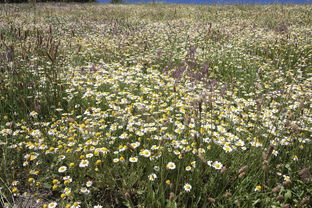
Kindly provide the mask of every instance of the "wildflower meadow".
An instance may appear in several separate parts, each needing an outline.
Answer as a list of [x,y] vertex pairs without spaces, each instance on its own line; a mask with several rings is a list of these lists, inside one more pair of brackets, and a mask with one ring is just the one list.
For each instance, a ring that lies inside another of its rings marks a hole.
[[292,5],[184,5],[159,3],[151,4],[126,4],[122,5],[100,4],[31,3],[27,4],[0,4],[0,207],[9,208],[203,208],[215,207],[226,208],[238,207],[251,208],[309,208],[312,203],[312,150],[311,146],[312,120],[312,4]]

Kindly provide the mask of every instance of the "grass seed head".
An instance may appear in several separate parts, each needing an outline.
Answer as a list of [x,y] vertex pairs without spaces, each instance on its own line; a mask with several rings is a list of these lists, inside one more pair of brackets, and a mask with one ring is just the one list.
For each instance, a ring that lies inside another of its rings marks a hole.
[[239,174],[238,178],[243,178],[246,174],[247,173],[243,172]]
[[273,193],[276,193],[280,191],[281,190],[281,186],[277,185],[279,186],[274,187],[272,190]]
[[301,206],[306,205],[307,205],[311,202],[311,198],[310,197],[306,197],[300,201],[300,205],[303,205]]
[[284,196],[282,195],[278,195],[276,198],[277,201],[283,201],[284,200]]
[[207,165],[207,162],[206,161],[201,154],[198,154],[197,157],[199,160],[203,165]]
[[232,197],[232,194],[230,192],[226,192],[223,196],[223,197],[228,198]]
[[298,173],[300,177],[302,180],[302,181],[307,182],[312,178],[312,176],[308,168],[305,168],[301,169]]
[[240,174],[247,171],[248,170],[248,166],[247,165],[242,167],[238,170],[238,173]]
[[266,160],[264,160],[262,164],[262,170],[267,171],[269,168],[269,162]]
[[169,196],[169,200],[174,200],[176,196],[173,192],[170,192]]
[[131,196],[129,192],[125,192],[124,196],[126,200],[130,200],[131,198]]
[[222,175],[226,173],[227,169],[225,165],[221,170],[220,172]]
[[207,198],[208,202],[213,203],[217,202],[215,201],[217,200],[211,197],[209,197]]
[[237,199],[234,203],[235,206],[240,207],[241,205],[241,204]]
[[276,169],[281,169],[285,166],[282,164],[277,164],[276,167]]
[[262,157],[263,160],[265,161],[269,159],[272,154],[273,150],[274,150],[274,146],[272,145],[270,145],[267,152],[263,152]]

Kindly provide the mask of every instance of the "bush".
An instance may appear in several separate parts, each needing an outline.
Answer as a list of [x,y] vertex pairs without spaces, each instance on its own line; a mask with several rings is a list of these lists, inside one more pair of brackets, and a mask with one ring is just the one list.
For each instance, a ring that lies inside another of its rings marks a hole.
[[116,4],[122,3],[124,1],[120,0],[111,0],[111,3]]

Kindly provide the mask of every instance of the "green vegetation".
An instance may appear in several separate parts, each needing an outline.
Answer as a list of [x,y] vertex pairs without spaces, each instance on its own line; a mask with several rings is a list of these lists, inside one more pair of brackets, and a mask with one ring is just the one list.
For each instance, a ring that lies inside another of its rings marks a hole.
[[64,3],[71,2],[87,3],[96,2],[96,0],[2,0],[0,3],[33,3],[50,2],[60,2]]
[[14,5],[2,4],[0,11],[0,207],[66,207],[70,208],[131,207],[161,208],[188,207],[310,207],[312,191],[311,174],[312,88],[311,84],[312,34],[311,5],[257,5],[221,6],[149,4],[134,5],[48,4],[31,5],[27,4]]

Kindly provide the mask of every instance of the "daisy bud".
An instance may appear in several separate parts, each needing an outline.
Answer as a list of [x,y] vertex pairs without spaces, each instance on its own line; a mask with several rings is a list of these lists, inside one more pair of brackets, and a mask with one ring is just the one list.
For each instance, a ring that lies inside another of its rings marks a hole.
[[102,161],[101,160],[97,160],[96,163],[97,165],[101,164]]
[[29,178],[28,181],[29,183],[33,183],[35,181],[34,178]]

